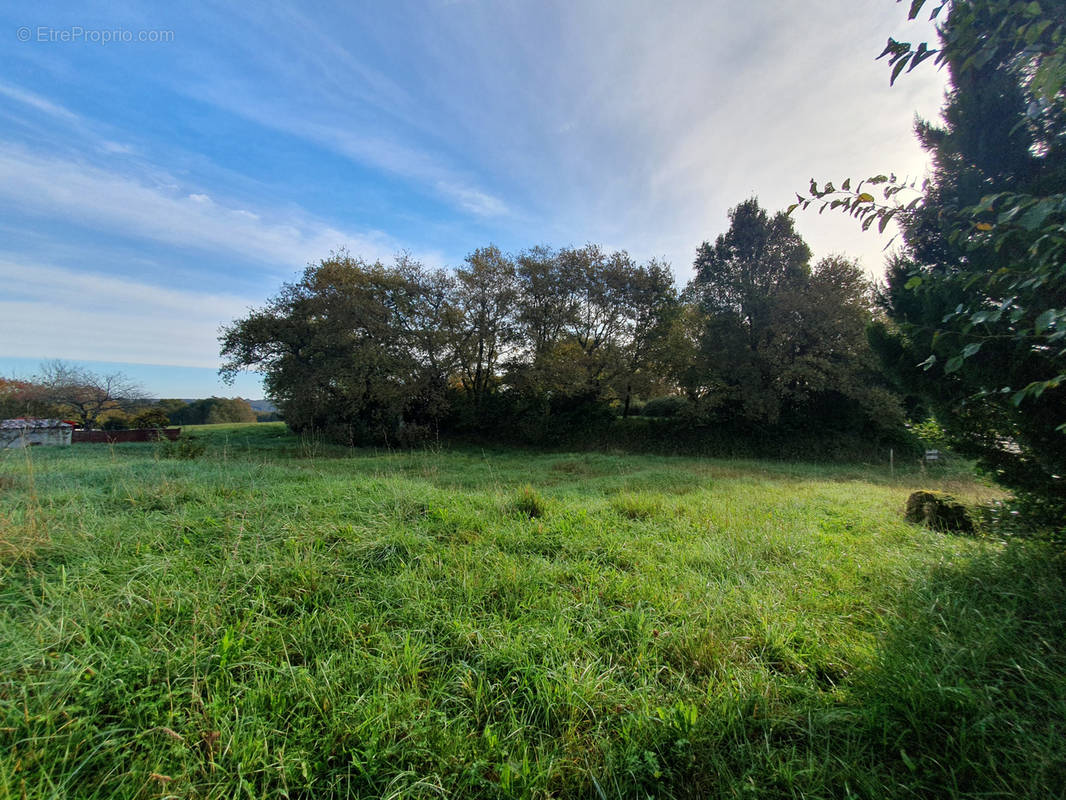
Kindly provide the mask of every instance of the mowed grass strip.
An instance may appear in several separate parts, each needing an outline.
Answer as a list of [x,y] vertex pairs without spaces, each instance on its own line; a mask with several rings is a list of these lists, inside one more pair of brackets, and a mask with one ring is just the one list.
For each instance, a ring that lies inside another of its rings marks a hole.
[[[948,481],[868,467],[473,450],[384,453],[353,451],[289,436],[280,425],[202,428],[206,454],[193,460],[165,458],[155,445],[88,446],[3,454],[0,470],[0,797],[144,797],[1048,797],[1066,791],[1066,571],[1061,555],[1033,544],[939,534],[902,523],[900,510],[910,489]],[[973,500],[993,491],[957,471],[950,476],[951,490]]]

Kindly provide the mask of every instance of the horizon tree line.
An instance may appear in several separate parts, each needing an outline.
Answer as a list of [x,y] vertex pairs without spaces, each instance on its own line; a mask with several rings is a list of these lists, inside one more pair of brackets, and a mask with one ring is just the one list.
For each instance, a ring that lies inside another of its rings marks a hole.
[[638,401],[671,395],[685,398],[685,417],[694,424],[736,427],[842,427],[856,432],[897,430],[903,423],[902,405],[881,374],[864,332],[875,314],[872,288],[856,262],[834,255],[811,266],[811,253],[786,214],[769,215],[753,197],[730,211],[730,231],[699,247],[694,278],[679,292],[668,264],[655,259],[640,264],[625,251],[609,251],[595,244],[557,249],[540,245],[509,255],[493,245],[476,248],[455,271],[428,268],[403,253],[389,266],[339,252],[311,266],[264,305],[221,329],[222,377],[230,379],[243,369],[262,372],[268,393],[294,431],[316,430],[346,443],[411,443],[446,432],[546,442],[629,415]]

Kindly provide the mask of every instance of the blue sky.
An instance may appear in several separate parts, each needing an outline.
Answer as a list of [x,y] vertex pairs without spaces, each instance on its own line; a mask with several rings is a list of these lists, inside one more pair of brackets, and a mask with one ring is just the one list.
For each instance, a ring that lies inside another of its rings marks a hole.
[[[423,0],[385,3],[4,4],[0,20],[0,374],[28,376],[41,360],[59,358],[126,373],[158,396],[262,395],[254,375],[228,388],[217,381],[217,328],[270,297],[283,281],[336,248],[385,261],[402,249],[434,267],[456,265],[474,248],[493,241],[504,249],[597,242],[641,258],[665,257],[684,284],[698,244],[725,229],[727,208],[756,193],[767,208],[784,208],[810,180],[890,172],[922,177],[928,165],[912,134],[913,115],[936,116],[944,79],[929,63],[889,89],[886,63],[873,61],[888,37],[928,39],[928,27],[905,21],[906,6],[886,0],[766,0],[758,3]],[[881,272],[885,239],[859,232],[853,221],[807,213],[797,223],[818,257],[839,251],[861,259],[871,276]]]

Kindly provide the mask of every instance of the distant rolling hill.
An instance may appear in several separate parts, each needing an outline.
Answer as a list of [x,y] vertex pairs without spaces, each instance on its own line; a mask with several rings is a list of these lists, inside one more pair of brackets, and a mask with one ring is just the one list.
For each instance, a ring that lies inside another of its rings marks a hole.
[[[272,413],[277,411],[276,406],[270,401],[266,399],[252,400],[246,399],[250,407],[257,412]],[[186,403],[191,404],[205,398],[179,398]]]

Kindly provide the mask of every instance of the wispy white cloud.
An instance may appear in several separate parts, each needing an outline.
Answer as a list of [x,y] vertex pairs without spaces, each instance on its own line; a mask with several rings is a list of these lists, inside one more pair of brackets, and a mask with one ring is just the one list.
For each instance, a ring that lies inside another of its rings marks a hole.
[[[132,145],[107,138],[106,130],[110,130],[108,126],[86,118],[50,99],[21,87],[0,81],[0,96],[14,101],[22,107],[31,110],[49,121],[48,125],[34,127],[48,134],[42,138],[55,140],[57,130],[67,131],[67,136],[58,137],[59,141],[69,140],[69,131],[77,134],[74,138],[90,142],[95,150],[106,155],[131,155],[137,151]],[[27,124],[28,120],[20,119],[23,124]]]
[[5,354],[29,358],[49,358],[61,353],[63,358],[213,368],[218,366],[217,327],[244,314],[253,303],[250,299],[214,293],[167,288],[144,282],[0,256],[0,281],[5,287],[0,304],[0,341],[10,343]]
[[381,231],[347,232],[320,221],[295,207],[249,210],[236,204],[219,202],[204,192],[183,190],[179,182],[163,173],[151,181],[107,171],[91,164],[40,156],[14,145],[0,145],[0,199],[24,211],[126,236],[132,236],[182,248],[205,250],[284,268],[286,273],[343,246],[367,258],[389,259],[403,247]]
[[508,213],[508,206],[499,198],[484,192],[459,184],[442,180],[437,182],[436,187],[441,193],[454,199],[462,208],[476,215],[489,217],[498,216]]
[[137,152],[135,148],[131,145],[109,140],[103,140],[98,144],[98,149],[105,154],[128,155]]
[[[458,120],[441,117],[446,99],[430,89],[442,68],[425,48],[414,46],[413,38],[433,28],[435,9],[428,5],[412,9],[324,6],[310,13],[292,4],[267,2],[245,9],[237,5],[209,11],[203,25],[224,34],[226,57],[220,57],[215,42],[192,61],[191,73],[169,83],[171,90],[269,128],[295,136],[381,174],[385,180],[400,180],[427,198],[441,200],[475,218],[498,220],[516,213],[513,200],[503,197],[478,170],[478,159],[461,139],[450,136]],[[409,75],[398,74],[411,68],[424,80],[412,84]],[[447,58],[460,59],[473,54],[452,51]],[[402,19],[402,27],[388,28]]]
[[325,121],[322,117],[337,116],[336,106],[325,114],[320,110],[304,110],[293,114],[292,109],[278,106],[270,96],[257,96],[254,87],[243,87],[236,90],[231,86],[225,93],[217,88],[204,87],[196,92],[199,99],[208,101],[232,113],[238,114],[261,125],[299,137],[336,153],[356,163],[408,181],[427,195],[441,198],[461,210],[480,217],[499,217],[512,213],[509,204],[436,158],[428,151],[402,142],[399,136],[392,138],[364,133],[339,121]]
[[39,95],[16,86],[2,82],[0,82],[0,95],[16,101],[48,115],[62,119],[69,122],[77,122],[82,118],[64,107]]

